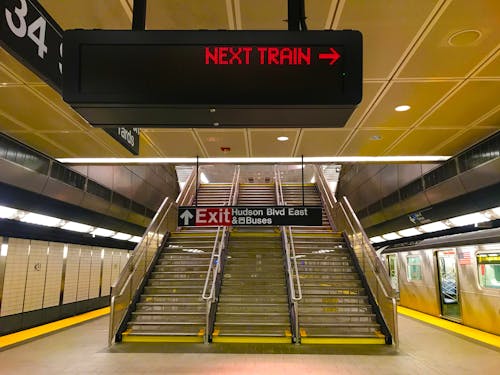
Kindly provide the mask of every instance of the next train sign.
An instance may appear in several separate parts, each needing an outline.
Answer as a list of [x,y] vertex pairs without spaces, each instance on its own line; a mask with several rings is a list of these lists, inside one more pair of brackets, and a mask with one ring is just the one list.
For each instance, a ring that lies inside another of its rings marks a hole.
[[292,225],[303,226],[322,226],[322,208],[314,206],[299,206],[295,207],[289,206],[259,207],[190,207],[179,207],[178,222],[178,226],[228,226],[251,225],[265,225],[288,226]]
[[[242,126],[249,127],[268,126],[332,127],[345,125],[345,121],[362,99],[362,36],[359,31],[349,30],[297,32],[293,31],[161,30],[136,31],[114,30],[69,30],[64,32],[64,100],[93,125],[103,127],[114,125],[156,127],[168,126],[181,127],[227,126],[232,127]],[[335,115],[343,119],[337,121]]]

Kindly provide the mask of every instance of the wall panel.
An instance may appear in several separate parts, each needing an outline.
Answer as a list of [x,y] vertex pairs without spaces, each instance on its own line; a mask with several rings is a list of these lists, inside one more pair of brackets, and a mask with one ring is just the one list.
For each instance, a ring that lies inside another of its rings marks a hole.
[[4,316],[23,312],[24,294],[25,290],[29,249],[29,240],[19,239],[9,239],[8,246],[8,253],[6,263],[4,283],[0,316]]
[[89,292],[89,299],[99,297],[99,290],[101,282],[101,248],[93,247],[91,250],[91,264],[90,269]]
[[91,248],[87,246],[81,246],[79,270],[77,292],[77,301],[85,300],[89,298],[89,284],[90,280],[91,260]]
[[68,247],[68,251],[66,261],[66,268],[64,284],[64,291],[63,304],[71,303],[76,301],[77,294],[78,280],[80,253],[81,248],[80,245],[74,245],[70,244]]
[[62,276],[63,260],[63,253],[64,243],[49,242],[49,252],[47,258],[47,267],[45,285],[45,291],[43,303],[43,307],[50,307],[59,305],[60,297]]
[[42,308],[46,273],[47,256],[48,242],[42,241],[31,240],[30,245],[29,259],[28,264],[27,271],[26,286],[24,298],[24,312],[40,309]]

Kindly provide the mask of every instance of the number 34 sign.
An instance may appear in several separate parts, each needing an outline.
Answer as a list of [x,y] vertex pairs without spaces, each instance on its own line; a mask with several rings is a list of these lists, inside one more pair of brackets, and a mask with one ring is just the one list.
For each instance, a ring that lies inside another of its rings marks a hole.
[[0,39],[1,45],[14,55],[58,91],[61,92],[62,82],[62,35],[63,31],[60,27],[36,1],[26,0],[0,0]]

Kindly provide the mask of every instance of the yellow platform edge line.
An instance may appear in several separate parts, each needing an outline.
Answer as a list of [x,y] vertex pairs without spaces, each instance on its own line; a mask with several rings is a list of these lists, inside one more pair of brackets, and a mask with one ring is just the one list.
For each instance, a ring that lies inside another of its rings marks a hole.
[[268,343],[270,344],[275,343],[280,343],[291,344],[292,342],[291,337],[270,337],[248,336],[215,336],[212,338],[212,342],[225,343]]
[[157,336],[135,335],[125,335],[125,333],[122,337],[122,342],[129,342],[152,343],[203,343],[204,341],[203,336]]
[[417,311],[400,306],[398,306],[397,309],[398,313],[427,323],[453,332],[490,345],[500,348],[500,336],[499,336],[466,326],[443,319],[439,318]]
[[337,337],[339,338],[313,337],[301,337],[301,344],[331,344],[340,345],[345,344],[352,345],[350,344],[359,345],[385,345],[385,338],[343,338]]
[[4,348],[13,345],[50,333],[93,319],[109,314],[110,310],[109,306],[89,312],[43,325],[0,337],[0,348]]

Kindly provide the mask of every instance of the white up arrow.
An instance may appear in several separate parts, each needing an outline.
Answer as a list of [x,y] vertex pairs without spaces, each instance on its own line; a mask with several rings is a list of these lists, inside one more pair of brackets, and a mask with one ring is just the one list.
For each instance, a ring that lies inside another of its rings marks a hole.
[[185,226],[189,225],[189,221],[195,216],[188,210],[185,210],[179,217],[184,220],[184,224]]

